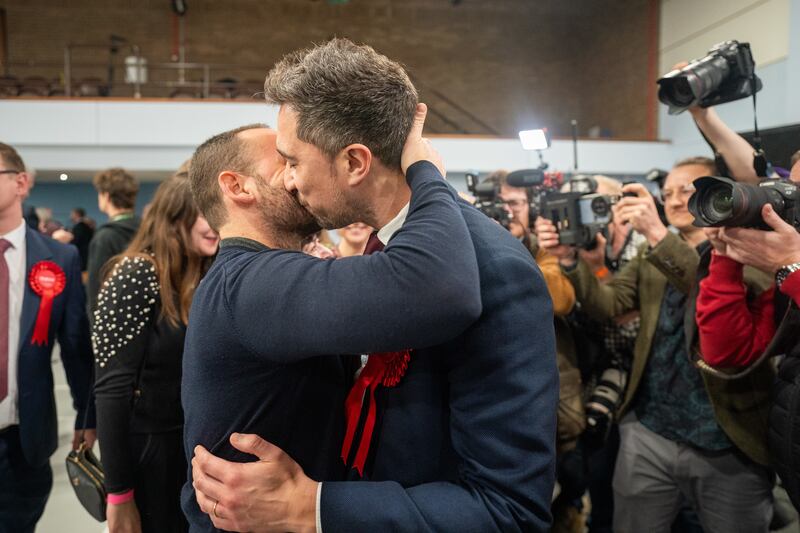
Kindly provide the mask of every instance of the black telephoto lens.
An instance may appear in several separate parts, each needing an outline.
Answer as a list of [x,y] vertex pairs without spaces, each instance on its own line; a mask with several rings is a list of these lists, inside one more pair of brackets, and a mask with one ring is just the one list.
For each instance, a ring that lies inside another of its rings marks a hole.
[[763,221],[762,210],[766,204],[770,204],[780,216],[784,216],[788,204],[792,202],[789,198],[792,193],[777,187],[764,185],[774,185],[766,181],[760,186],[738,183],[727,178],[706,176],[693,181],[696,191],[689,199],[688,208],[695,218],[694,225],[700,227],[743,227],[769,229],[768,225]]

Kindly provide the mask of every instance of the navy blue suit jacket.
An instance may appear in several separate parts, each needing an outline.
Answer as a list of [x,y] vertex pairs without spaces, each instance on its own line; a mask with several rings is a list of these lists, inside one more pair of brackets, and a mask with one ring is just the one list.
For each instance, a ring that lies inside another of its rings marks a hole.
[[469,229],[478,261],[483,314],[466,332],[439,346],[413,351],[407,373],[396,388],[383,389],[378,401],[382,406],[382,418],[373,438],[372,451],[367,466],[370,481],[324,482],[321,496],[321,520],[324,533],[363,531],[453,532],[524,531],[549,531],[551,498],[554,484],[556,415],[558,388],[552,306],[544,280],[528,251],[504,229],[465,203],[461,210]]
[[[92,372],[92,355],[85,306],[85,294],[81,279],[79,254],[75,247],[60,243],[30,228],[26,228],[26,256],[25,289],[19,327],[20,331],[18,368],[19,420],[21,442],[27,462],[32,465],[45,464],[57,447],[57,422],[51,361],[52,349],[56,338],[60,346],[61,356],[72,395],[74,408],[78,411],[75,428],[82,427],[86,409],[91,409],[87,427],[95,427],[94,409],[89,403]],[[53,301],[47,345],[34,345],[31,341],[41,299],[30,287],[28,277],[33,266],[40,261],[51,261],[59,265],[66,275],[66,288]]]

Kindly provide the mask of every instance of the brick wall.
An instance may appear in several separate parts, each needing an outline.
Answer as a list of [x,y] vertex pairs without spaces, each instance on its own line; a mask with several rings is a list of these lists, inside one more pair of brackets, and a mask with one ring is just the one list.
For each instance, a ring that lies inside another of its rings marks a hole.
[[[654,0],[463,0],[456,7],[448,0],[355,0],[336,6],[324,0],[190,0],[185,22],[187,61],[229,65],[213,71],[212,78],[233,77],[259,84],[269,67],[287,51],[339,35],[368,44],[405,64],[434,113],[429,126],[442,133],[497,133],[514,136],[519,129],[548,125],[556,135],[570,135],[569,120],[576,117],[583,135],[594,125],[611,131],[615,137],[640,138],[647,137],[648,101],[655,85],[647,79],[648,45],[647,6]],[[173,18],[168,0],[0,0],[7,13],[10,72],[17,76],[42,75],[53,78],[63,77],[63,49],[69,41],[106,43],[113,32],[139,45],[150,64],[169,62],[173,51]],[[74,53],[75,63],[107,63],[107,51],[81,50]],[[105,68],[77,68],[74,76],[107,76]],[[161,81],[174,80],[177,72],[150,70],[150,78]],[[130,87],[119,86],[114,94],[131,95]],[[147,89],[145,96],[164,94],[164,90]]]

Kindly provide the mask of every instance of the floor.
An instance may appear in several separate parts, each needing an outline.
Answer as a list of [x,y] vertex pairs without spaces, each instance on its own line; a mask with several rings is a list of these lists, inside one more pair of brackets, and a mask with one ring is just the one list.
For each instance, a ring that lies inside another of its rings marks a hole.
[[[53,372],[55,384],[57,410],[59,414],[59,447],[51,458],[51,464],[53,471],[54,484],[44,514],[37,527],[37,533],[102,533],[106,531],[105,523],[99,523],[84,510],[74,493],[66,474],[65,459],[71,448],[75,416],[75,412],[72,406],[72,401],[60,358],[55,355],[53,363]],[[94,450],[97,454],[97,445]]]

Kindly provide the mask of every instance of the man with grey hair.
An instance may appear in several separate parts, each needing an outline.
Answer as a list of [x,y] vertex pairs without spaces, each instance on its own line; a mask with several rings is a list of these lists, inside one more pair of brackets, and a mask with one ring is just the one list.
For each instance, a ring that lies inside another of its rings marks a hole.
[[[217,528],[236,531],[489,531],[548,531],[550,522],[550,501],[554,485],[555,429],[558,388],[551,302],[541,274],[527,250],[513,236],[465,202],[458,203],[470,234],[478,265],[482,313],[463,332],[442,343],[394,346],[391,353],[371,354],[345,403],[346,428],[341,457],[350,470],[351,481],[318,483],[308,477],[288,454],[254,434],[231,438],[232,446],[261,460],[241,465],[224,460],[196,447],[192,473],[198,501]],[[400,165],[403,142],[410,129],[418,95],[401,66],[367,47],[337,38],[326,44],[291,54],[278,63],[266,78],[266,99],[279,105],[277,150],[286,161],[285,186],[323,227],[340,227],[359,220],[379,229],[367,245],[367,252],[397,249],[410,221],[410,192]],[[348,326],[375,332],[375,341],[386,335],[370,319]],[[416,310],[413,306],[394,309],[398,319]],[[406,264],[411,273],[423,267]],[[454,280],[438,279],[439,284],[448,285]]]

